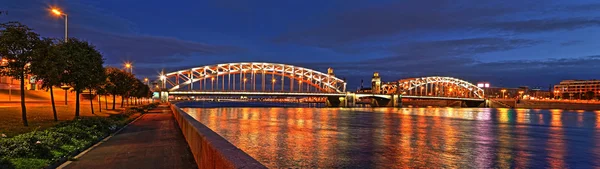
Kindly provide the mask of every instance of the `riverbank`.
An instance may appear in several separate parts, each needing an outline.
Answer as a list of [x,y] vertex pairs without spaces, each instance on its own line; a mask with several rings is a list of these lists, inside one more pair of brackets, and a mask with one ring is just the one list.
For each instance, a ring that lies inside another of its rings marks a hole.
[[587,110],[591,111],[600,110],[600,102],[594,101],[580,101],[558,100],[522,100],[518,101],[514,99],[492,99],[493,104],[489,104],[493,108],[508,108],[531,109],[552,109],[575,110]]

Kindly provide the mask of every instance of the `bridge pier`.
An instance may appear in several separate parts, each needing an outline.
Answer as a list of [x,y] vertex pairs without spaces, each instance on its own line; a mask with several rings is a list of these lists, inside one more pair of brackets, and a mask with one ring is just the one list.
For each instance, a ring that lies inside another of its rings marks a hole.
[[347,101],[345,97],[329,96],[326,100],[326,106],[329,107],[346,107],[347,103]]
[[331,96],[327,97],[326,102],[326,106],[329,107],[353,107],[355,106],[356,96],[352,94],[341,97],[337,96]]
[[371,107],[402,107],[402,99],[401,95],[390,95],[390,99],[386,98],[377,97],[373,97],[371,101]]
[[487,104],[487,100],[483,100],[485,101],[463,101],[464,107],[488,107]]

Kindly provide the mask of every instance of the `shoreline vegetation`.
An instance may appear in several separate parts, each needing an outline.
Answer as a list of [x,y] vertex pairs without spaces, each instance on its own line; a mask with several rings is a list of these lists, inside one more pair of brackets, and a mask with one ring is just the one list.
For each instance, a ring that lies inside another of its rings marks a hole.
[[114,133],[127,124],[149,110],[156,107],[159,103],[153,103],[144,105],[131,107],[125,109],[119,113],[110,114],[107,116],[89,116],[77,118],[73,120],[60,122],[53,126],[43,130],[34,130],[30,132],[17,135],[13,137],[8,137],[5,135],[0,136],[0,168],[15,169],[42,168],[58,164],[95,144],[101,140]]

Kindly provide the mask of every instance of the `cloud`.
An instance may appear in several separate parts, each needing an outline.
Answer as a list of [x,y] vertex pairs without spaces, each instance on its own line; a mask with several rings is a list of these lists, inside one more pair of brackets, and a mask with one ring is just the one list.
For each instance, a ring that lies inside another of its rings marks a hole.
[[600,25],[600,18],[587,18],[581,17],[579,18],[573,18],[559,19],[555,18],[549,19],[536,19],[516,21],[498,22],[488,24],[484,24],[480,29],[489,30],[497,30],[514,32],[525,33],[530,33],[550,31],[565,30],[572,30],[587,27]]
[[[444,33],[471,34],[483,34],[532,33],[565,30],[571,30],[599,25],[600,19],[588,14],[580,14],[590,9],[578,9],[578,5],[549,3],[545,1],[517,1],[509,0],[504,3],[485,1],[472,1],[466,0],[454,1],[437,0],[433,1],[414,1],[410,0],[372,7],[350,10],[324,17],[326,21],[309,29],[297,30],[292,30],[274,39],[276,43],[294,43],[315,46],[325,48],[333,48],[350,45],[354,43],[400,41],[407,38],[417,38],[431,36],[438,36]],[[577,17],[570,17],[556,18],[551,14],[579,12]]]
[[[69,37],[82,39],[88,41],[96,46],[99,51],[104,55],[106,64],[111,65],[121,64],[125,61],[133,61],[137,64],[146,64],[169,63],[176,64],[184,61],[191,57],[207,57],[230,54],[243,51],[243,49],[233,46],[211,44],[179,39],[171,37],[156,36],[139,34],[137,26],[133,23],[123,18],[113,15],[108,11],[83,2],[69,2],[64,3],[62,6],[66,11],[70,12],[69,25]],[[1,2],[0,4],[10,7],[10,13],[9,17],[0,17],[0,22],[4,22],[14,20],[22,22],[32,28],[43,36],[59,38],[63,38],[64,24],[61,19],[51,16],[47,8],[52,5],[41,1],[21,2],[22,1]]]
[[494,86],[511,87],[517,87],[523,85],[527,85],[533,87],[545,87],[550,84],[554,84],[566,79],[587,79],[590,77],[597,76],[597,67],[600,63],[600,56],[596,55],[592,56],[588,56],[569,58],[561,58],[538,60],[517,60],[490,62],[481,62],[467,58],[453,57],[427,62],[404,63],[400,61],[391,60],[386,62],[380,61],[372,61],[350,62],[338,63],[334,62],[324,63],[295,63],[301,65],[318,70],[325,70],[329,67],[334,69],[337,77],[346,78],[349,83],[349,88],[353,89],[357,87],[361,79],[369,81],[373,72],[379,72],[384,81],[393,81],[406,78],[422,77],[427,76],[450,76],[466,80],[473,83],[481,81],[486,81],[491,82]]
[[572,40],[570,41],[561,42],[560,45],[562,46],[570,46],[580,44],[584,42],[585,41],[577,40]]
[[539,40],[512,38],[509,39],[498,37],[479,37],[475,38],[454,39],[446,40],[427,41],[419,42],[410,42],[387,48],[397,54],[397,56],[383,58],[377,60],[388,59],[415,59],[419,60],[426,59],[437,59],[450,56],[454,57],[459,56],[471,56],[484,53],[502,51],[506,51],[519,48],[529,47],[544,42]]

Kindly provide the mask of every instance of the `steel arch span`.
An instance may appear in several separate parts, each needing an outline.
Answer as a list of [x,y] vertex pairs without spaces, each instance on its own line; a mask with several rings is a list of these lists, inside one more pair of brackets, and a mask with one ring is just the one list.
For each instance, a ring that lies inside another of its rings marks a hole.
[[311,92],[344,93],[346,90],[346,82],[336,77],[333,73],[333,69],[330,68],[327,73],[320,72],[312,69],[292,65],[277,63],[253,62],[243,62],[239,63],[228,63],[202,66],[163,74],[159,80],[162,84],[164,88],[170,91],[183,90],[187,86],[189,90],[235,91],[275,91],[298,92]]
[[403,79],[396,82],[382,84],[381,89],[383,93],[390,94],[399,93],[411,95],[432,96],[458,97],[471,98],[484,98],[484,90],[469,82],[459,79],[451,77],[432,76],[430,77],[426,77]]

